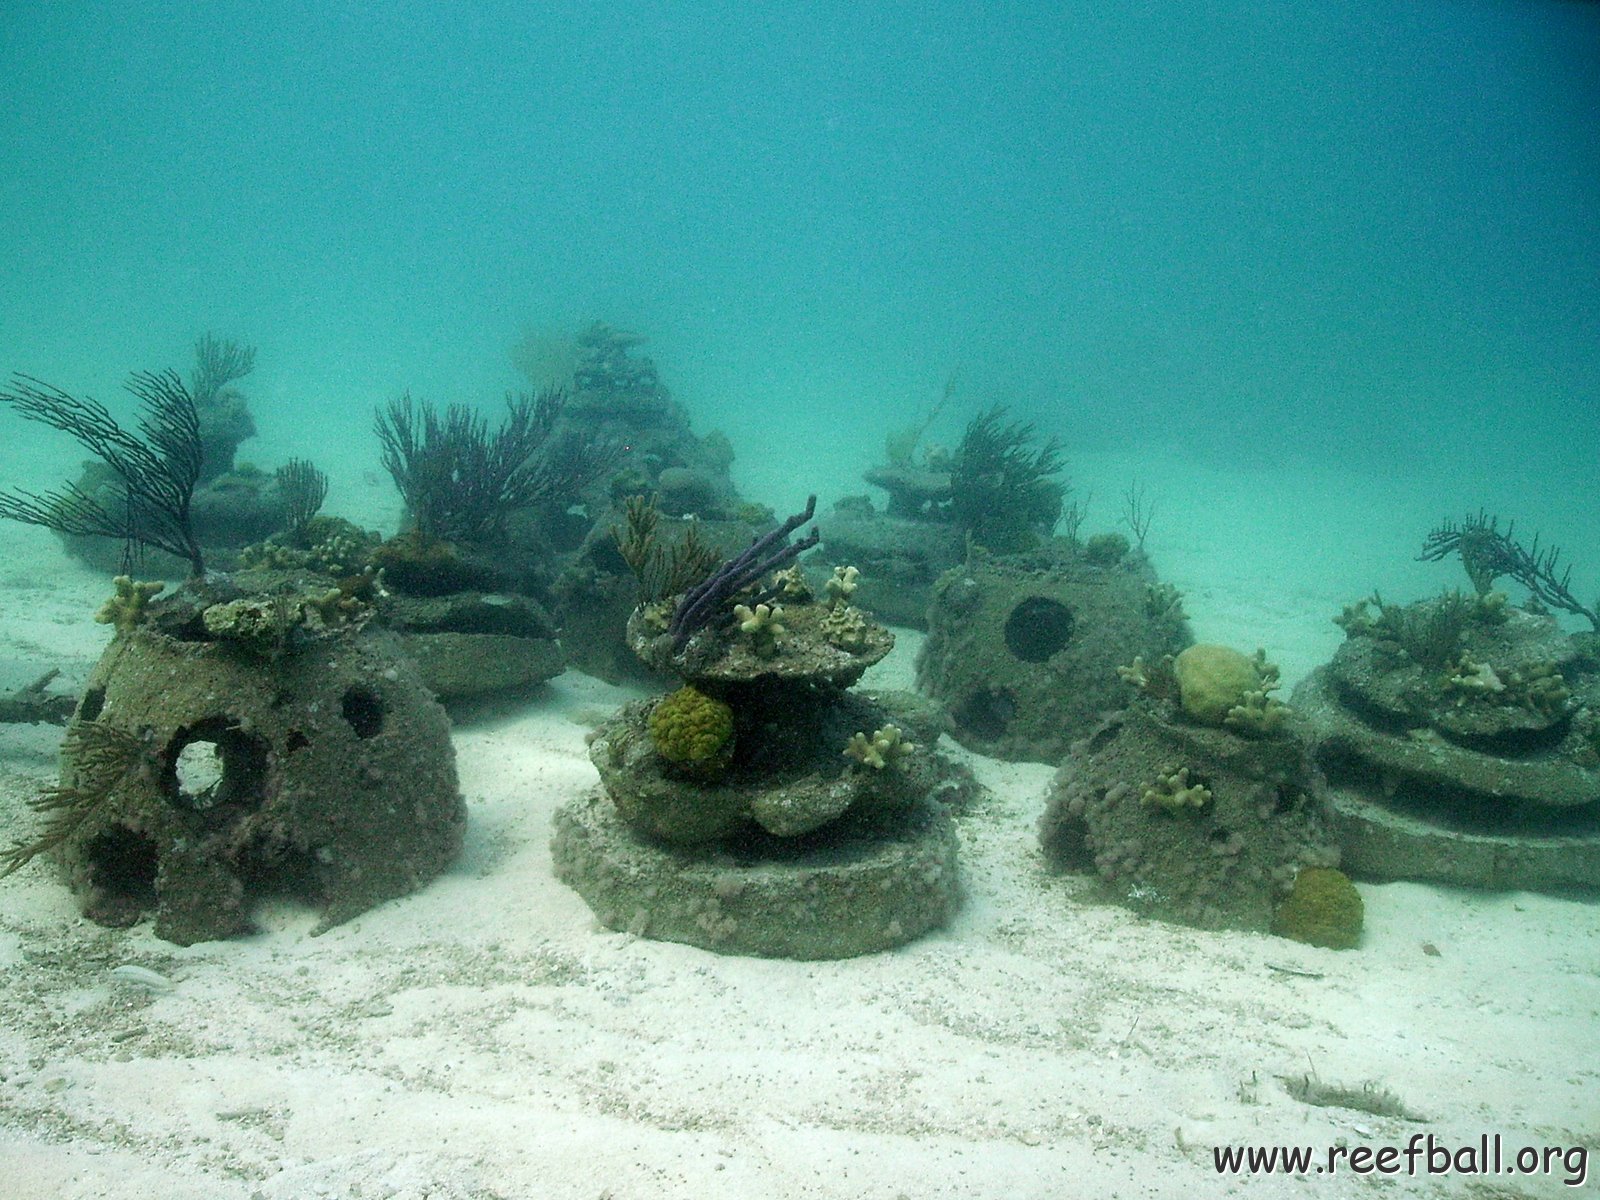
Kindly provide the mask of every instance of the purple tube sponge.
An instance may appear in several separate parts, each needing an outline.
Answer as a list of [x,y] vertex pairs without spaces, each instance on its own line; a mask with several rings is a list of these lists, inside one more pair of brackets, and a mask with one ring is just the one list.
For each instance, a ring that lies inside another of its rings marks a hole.
[[798,541],[790,543],[789,535],[814,517],[816,497],[813,493],[802,512],[789,517],[775,530],[754,540],[746,550],[722,563],[706,580],[685,593],[675,609],[668,628],[676,647],[681,648],[693,634],[723,613],[732,597],[819,543],[819,535],[815,529]]

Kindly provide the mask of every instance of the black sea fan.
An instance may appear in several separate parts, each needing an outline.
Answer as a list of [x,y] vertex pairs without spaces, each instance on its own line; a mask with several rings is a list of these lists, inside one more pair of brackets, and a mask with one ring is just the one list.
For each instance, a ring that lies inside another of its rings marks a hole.
[[507,417],[492,431],[483,417],[465,405],[449,404],[442,416],[430,405],[404,396],[376,413],[376,431],[382,445],[382,461],[400,491],[415,531],[448,541],[482,542],[499,534],[511,512],[579,489],[614,457],[615,449],[591,438],[559,439],[550,446],[545,445],[566,403],[563,389],[547,387],[536,396],[507,396]]
[[956,451],[951,477],[952,508],[956,518],[978,544],[1001,554],[1030,549],[1040,537],[1049,535],[1060,516],[1067,485],[1053,478],[1064,467],[1058,438],[1050,437],[1039,444],[1033,423],[1005,421],[1006,408],[997,406],[971,420]]
[[204,575],[203,554],[192,525],[191,505],[203,458],[199,418],[193,395],[175,371],[133,373],[125,387],[142,402],[138,434],[125,430],[97,400],[80,398],[34,378],[17,374],[0,398],[26,418],[69,433],[113,472],[118,484],[116,497],[105,500],[70,482],[46,494],[13,489],[0,492],[0,517],[42,526],[66,535],[114,537],[124,542],[124,571],[130,566],[136,547],[153,547],[188,561],[192,576]]

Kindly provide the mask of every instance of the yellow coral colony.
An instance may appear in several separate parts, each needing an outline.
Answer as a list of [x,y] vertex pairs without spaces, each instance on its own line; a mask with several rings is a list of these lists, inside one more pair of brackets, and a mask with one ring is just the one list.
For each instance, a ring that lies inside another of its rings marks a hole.
[[696,770],[709,771],[724,765],[732,747],[734,726],[732,710],[727,704],[690,686],[684,686],[662,698],[651,712],[648,726],[653,745],[662,758],[678,766]]
[[860,571],[852,566],[834,568],[832,576],[824,582],[824,586],[828,599],[829,608],[834,609],[849,604],[856,589]]
[[740,603],[734,607],[734,615],[740,631],[751,639],[753,653],[760,657],[770,657],[777,652],[777,639],[786,632],[786,627],[780,622],[783,612],[782,606],[759,603],[753,608]]
[[880,770],[895,764],[918,748],[916,744],[903,740],[901,730],[891,723],[875,731],[870,739],[862,732],[854,733],[843,753],[865,766]]
[[1200,643],[1187,648],[1173,661],[1173,674],[1176,680],[1181,708],[1188,717],[1202,724],[1225,727],[1247,736],[1267,736],[1280,731],[1288,715],[1288,708],[1270,695],[1279,685],[1279,668],[1266,660],[1265,652],[1258,649],[1253,657],[1224,646]]
[[162,582],[137,582],[125,574],[113,578],[114,594],[104,602],[94,616],[95,622],[113,625],[118,633],[128,632],[143,621],[150,600],[164,590],[166,585]]
[[1186,811],[1198,811],[1210,803],[1212,796],[1210,789],[1198,781],[1191,783],[1189,767],[1183,767],[1158,776],[1152,785],[1144,791],[1142,799],[1145,804],[1160,808],[1174,814]]
[[1312,945],[1334,949],[1349,949],[1358,945],[1363,925],[1364,907],[1359,891],[1343,873],[1333,868],[1305,867],[1298,873],[1290,893],[1275,913],[1273,928],[1275,934]]

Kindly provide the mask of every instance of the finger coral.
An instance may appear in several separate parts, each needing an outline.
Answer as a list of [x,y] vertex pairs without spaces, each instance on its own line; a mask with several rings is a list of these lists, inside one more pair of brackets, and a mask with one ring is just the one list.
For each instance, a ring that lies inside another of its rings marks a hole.
[[891,723],[876,730],[869,739],[863,732],[855,732],[843,753],[863,765],[879,770],[895,764],[917,749],[916,744],[903,740],[901,730]]

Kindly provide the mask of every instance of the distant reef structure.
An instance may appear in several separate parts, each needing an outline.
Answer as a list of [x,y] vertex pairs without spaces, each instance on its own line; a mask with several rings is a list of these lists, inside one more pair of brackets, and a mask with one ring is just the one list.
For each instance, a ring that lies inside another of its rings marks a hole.
[[561,424],[593,431],[625,448],[605,482],[590,498],[586,520],[569,526],[560,544],[561,558],[549,588],[549,605],[562,630],[569,663],[611,683],[656,677],[627,647],[626,624],[639,599],[637,581],[619,549],[619,538],[630,525],[630,508],[645,504],[656,517],[655,541],[664,546],[693,540],[720,554],[730,553],[773,523],[772,510],[743,500],[732,481],[733,444],[718,430],[694,434],[687,409],[673,398],[652,358],[641,351],[646,339],[597,321],[580,330],[571,346],[571,393]]
[[125,428],[104,405],[25,375],[15,375],[0,400],[24,417],[70,434],[92,455],[76,479],[42,495],[12,490],[0,497],[0,515],[50,528],[62,536],[70,553],[109,573],[128,573],[137,561],[146,574],[200,574],[206,565],[235,566],[240,548],[282,531],[294,532],[313,517],[326,494],[327,477],[305,460],[293,460],[272,472],[236,461],[239,446],[256,432],[247,402],[235,384],[254,370],[255,348],[205,334],[195,343],[195,361],[187,381],[173,370],[135,373],[126,386],[142,407],[137,429]]
[[956,387],[954,374],[920,425],[895,430],[886,438],[883,462],[865,472],[864,481],[888,494],[881,512],[868,495],[849,496],[838,502],[826,524],[825,543],[828,556],[860,563],[866,588],[863,600],[884,620],[911,627],[925,627],[934,580],[963,559],[970,544],[997,555],[1035,550],[1050,538],[1062,516],[1069,487],[1061,475],[1065,464],[1059,438],[1041,436],[1033,423],[1008,419],[1008,409],[997,404],[972,418],[954,449],[926,443],[927,429],[949,403]]

